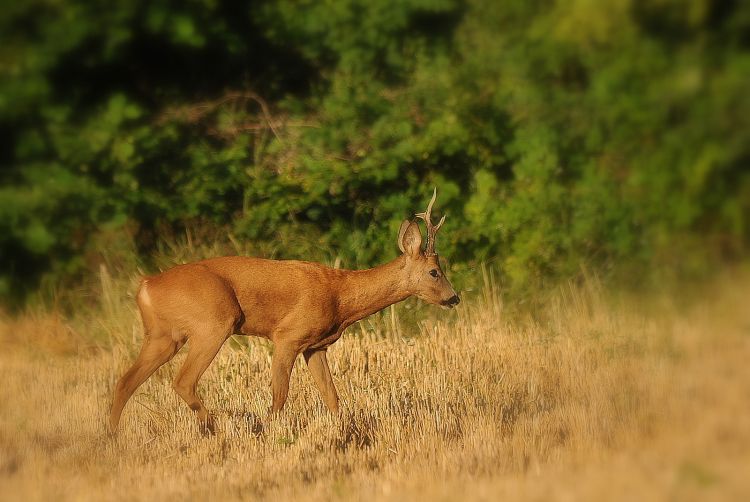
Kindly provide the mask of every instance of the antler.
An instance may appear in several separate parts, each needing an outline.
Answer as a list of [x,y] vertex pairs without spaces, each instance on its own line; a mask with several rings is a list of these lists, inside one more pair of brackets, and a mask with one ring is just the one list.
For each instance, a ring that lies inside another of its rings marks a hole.
[[436,198],[436,188],[434,188],[433,196],[432,197],[425,212],[415,214],[415,216],[424,220],[427,227],[427,242],[425,251],[425,255],[429,256],[432,255],[436,255],[435,248],[435,235],[445,221],[445,216],[444,214],[437,225],[433,226],[431,219],[431,211]]

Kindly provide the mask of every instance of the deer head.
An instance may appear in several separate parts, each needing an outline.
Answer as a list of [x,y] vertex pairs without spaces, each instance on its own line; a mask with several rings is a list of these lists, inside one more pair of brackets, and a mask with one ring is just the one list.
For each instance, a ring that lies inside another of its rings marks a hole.
[[445,214],[437,225],[433,225],[431,217],[432,208],[436,199],[436,188],[426,210],[414,216],[425,221],[427,229],[426,247],[422,251],[422,235],[416,220],[406,220],[402,223],[399,231],[398,242],[399,247],[406,259],[405,269],[407,286],[412,294],[427,302],[448,308],[452,308],[459,303],[460,299],[441,269],[439,258],[435,250],[435,241],[437,232],[445,221]]

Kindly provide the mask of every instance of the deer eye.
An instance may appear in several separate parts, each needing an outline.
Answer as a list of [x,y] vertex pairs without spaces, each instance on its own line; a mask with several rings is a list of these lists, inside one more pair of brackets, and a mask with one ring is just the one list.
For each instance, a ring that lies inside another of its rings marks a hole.
[[433,269],[429,271],[429,274],[433,277],[437,278],[439,274],[438,270],[437,269]]

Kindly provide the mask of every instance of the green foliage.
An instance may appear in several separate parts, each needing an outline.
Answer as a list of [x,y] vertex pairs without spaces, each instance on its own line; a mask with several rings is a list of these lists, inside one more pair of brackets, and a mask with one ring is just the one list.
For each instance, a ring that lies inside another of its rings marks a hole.
[[684,273],[704,273],[716,259],[741,256],[750,240],[750,98],[746,90],[750,75],[750,9],[745,2],[656,0],[517,2],[426,0],[368,2],[359,0],[329,2],[129,1],[40,0],[2,4],[0,23],[0,297],[18,302],[46,278],[53,284],[80,279],[108,251],[101,246],[114,233],[133,240],[142,258],[183,229],[210,229],[251,245],[248,249],[268,256],[340,261],[347,267],[367,266],[394,256],[398,223],[423,207],[434,185],[440,192],[438,211],[450,214],[438,247],[458,271],[486,259],[498,265],[507,285],[520,292],[578,272],[582,266],[631,272],[647,266]]

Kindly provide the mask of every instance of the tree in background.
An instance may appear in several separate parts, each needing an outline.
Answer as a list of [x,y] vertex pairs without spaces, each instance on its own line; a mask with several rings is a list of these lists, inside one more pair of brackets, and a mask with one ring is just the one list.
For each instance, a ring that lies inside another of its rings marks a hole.
[[319,2],[137,1],[43,0],[3,4],[0,27],[0,296],[17,304],[42,283],[75,282],[105,254],[120,248],[133,259],[146,259],[163,238],[191,228],[248,242],[253,252],[268,256],[342,261],[348,267],[369,266],[394,254],[393,236],[401,220],[424,203],[434,185],[440,190],[440,210],[450,214],[442,251],[458,270],[489,259],[518,293],[576,273],[582,264],[602,270],[668,269],[683,273],[705,273],[717,260],[742,256],[750,234],[750,99],[746,91],[750,71],[750,6],[738,1],[618,0],[606,2],[396,0]]

